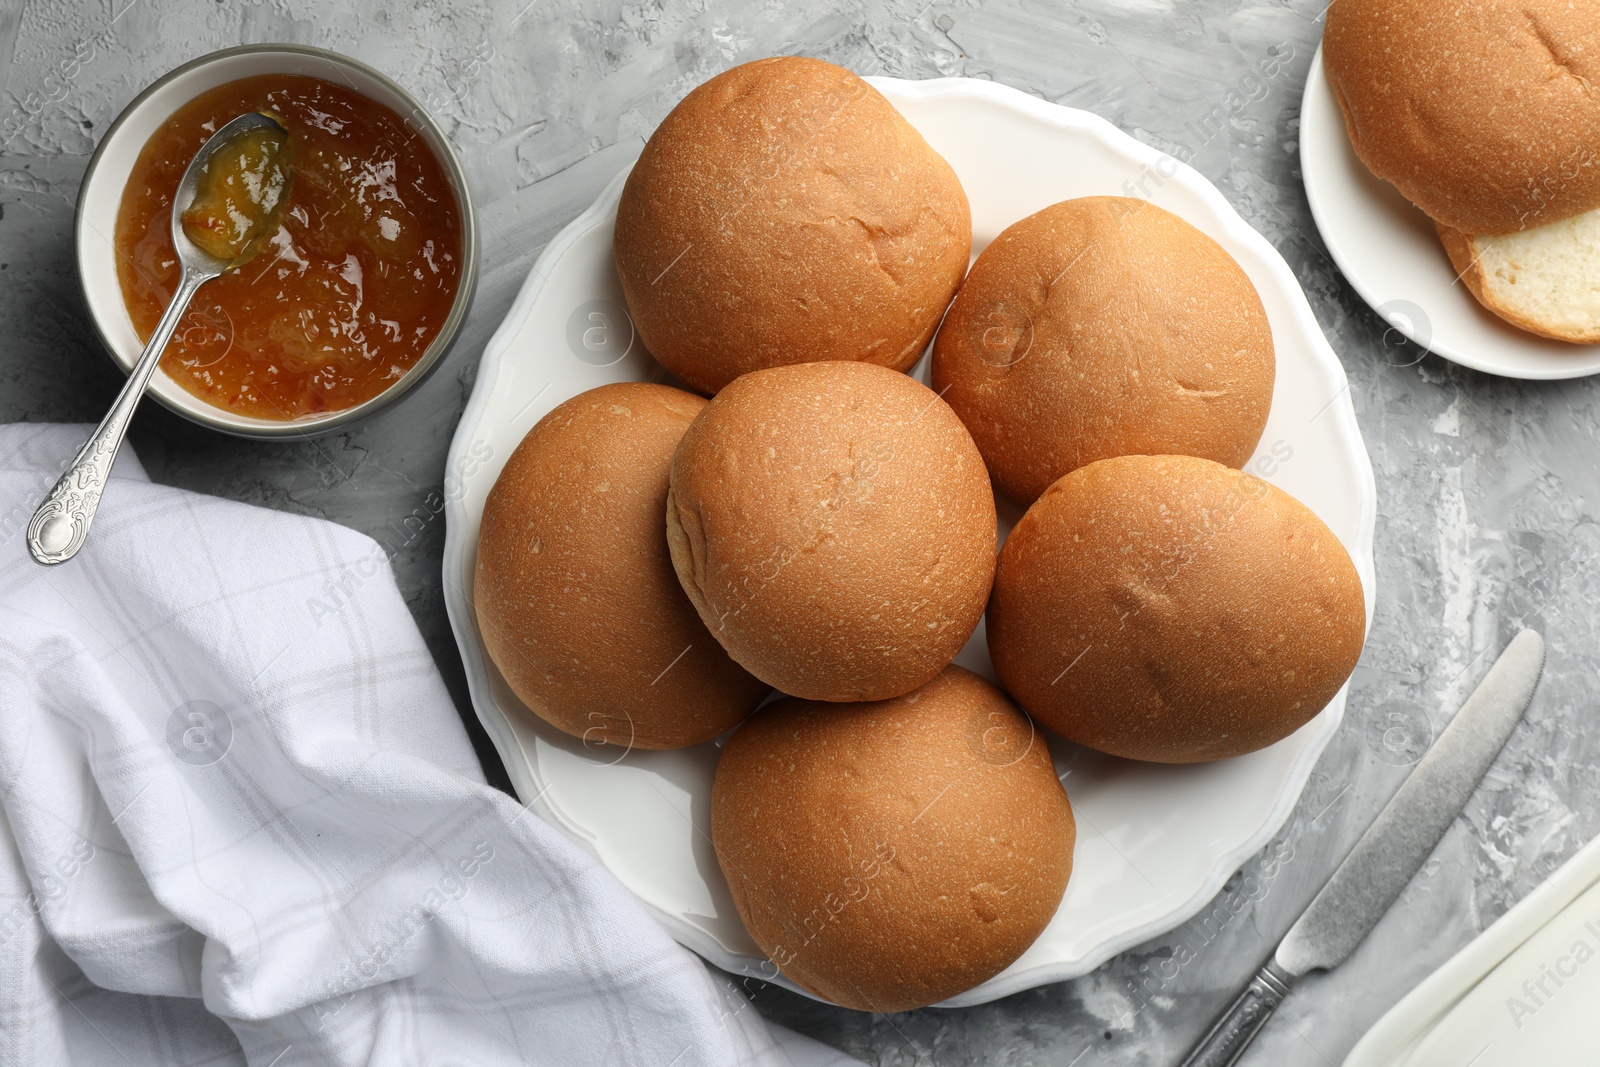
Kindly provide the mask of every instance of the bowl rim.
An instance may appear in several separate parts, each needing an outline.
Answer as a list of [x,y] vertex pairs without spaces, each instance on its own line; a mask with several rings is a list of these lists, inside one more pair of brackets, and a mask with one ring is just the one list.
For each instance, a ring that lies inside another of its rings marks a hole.
[[478,239],[476,215],[471,192],[455,148],[443,130],[417,98],[388,75],[359,60],[328,49],[292,43],[260,43],[235,46],[206,53],[173,68],[148,85],[123,107],[100,139],[86,167],[74,205],[73,247],[79,289],[96,336],[114,364],[126,375],[131,369],[110,337],[90,297],[87,266],[81,253],[86,222],[86,199],[106,153],[124,123],[141,110],[148,100],[176,79],[195,70],[246,55],[283,54],[319,59],[355,72],[389,90],[412,114],[400,119],[409,126],[413,120],[429,132],[443,151],[434,151],[456,198],[461,224],[461,269],[455,298],[437,336],[405,374],[376,395],[359,404],[315,418],[274,423],[261,419],[245,419],[201,399],[196,410],[176,402],[163,395],[163,385],[182,390],[182,386],[158,373],[145,392],[169,410],[194,423],[235,436],[256,439],[309,438],[350,426],[414,391],[438,367],[458,337],[475,295],[478,272]]

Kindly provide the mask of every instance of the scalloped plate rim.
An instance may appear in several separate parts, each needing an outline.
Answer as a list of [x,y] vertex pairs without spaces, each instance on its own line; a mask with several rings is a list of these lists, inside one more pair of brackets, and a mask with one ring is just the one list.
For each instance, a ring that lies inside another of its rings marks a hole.
[[[1053,125],[1065,132],[1090,135],[1113,153],[1151,166],[1170,161],[1177,171],[1170,179],[1203,199],[1235,240],[1252,247],[1290,297],[1295,321],[1335,392],[1327,412],[1337,421],[1339,437],[1358,484],[1358,535],[1353,555],[1364,589],[1369,633],[1375,605],[1373,547],[1376,512],[1375,478],[1350,399],[1347,374],[1317,323],[1304,292],[1280,254],[1236,212],[1214,185],[1193,169],[1140,142],[1096,114],[1047,102],[1012,88],[978,79],[948,78],[914,81],[872,76],[866,80],[892,99],[955,96],[981,99]],[[1162,916],[1121,930],[1075,958],[1044,962],[1022,970],[1011,970],[937,1006],[966,1008],[1036,987],[1082,976],[1118,954],[1184,923],[1215,897],[1229,877],[1272,839],[1291,814],[1315,765],[1342,721],[1348,684],[1305,727],[1305,744],[1276,803],[1236,846],[1218,855],[1196,887]],[[443,568],[447,612],[463,659],[474,709],[494,743],[521,798],[572,840],[600,861],[593,835],[544,800],[533,758],[493,699],[486,663],[468,601],[452,575],[462,573],[466,552],[462,531],[466,517],[460,494],[446,494],[447,529]],[[596,200],[542,250],[502,323],[486,345],[477,378],[447,454],[447,471],[460,463],[489,402],[493,384],[513,340],[557,263],[582,236],[611,217],[631,164],[608,182]],[[706,932],[641,900],[676,940],[726,971],[754,975],[761,961],[727,949]],[[775,981],[802,995],[813,996],[779,976]]]

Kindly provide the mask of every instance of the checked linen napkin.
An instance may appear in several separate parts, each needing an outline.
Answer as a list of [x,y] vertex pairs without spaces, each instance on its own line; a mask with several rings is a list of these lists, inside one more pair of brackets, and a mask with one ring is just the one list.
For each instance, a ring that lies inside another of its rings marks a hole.
[[[47,569],[29,559],[22,538],[34,506],[88,434],[88,426],[0,425],[0,967],[0,1066],[68,1065],[586,1065],[834,1067],[855,1063],[829,1048],[764,1022],[746,999],[673,941],[600,865],[510,798],[486,786],[449,696],[385,565],[373,568],[374,541],[339,526],[151,484],[126,448],[88,543],[75,560]],[[335,612],[311,612],[329,584],[345,591]]]

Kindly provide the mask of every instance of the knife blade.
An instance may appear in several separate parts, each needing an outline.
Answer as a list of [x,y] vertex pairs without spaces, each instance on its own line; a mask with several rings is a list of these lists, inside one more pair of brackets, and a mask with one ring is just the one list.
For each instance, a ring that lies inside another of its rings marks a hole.
[[1538,633],[1524,629],[1510,643],[1427,753],[1279,944],[1275,952],[1183,1062],[1182,1067],[1230,1067],[1239,1058],[1299,977],[1313,970],[1331,968],[1344,961],[1390,908],[1458,816],[1529,706],[1544,666],[1545,644]]

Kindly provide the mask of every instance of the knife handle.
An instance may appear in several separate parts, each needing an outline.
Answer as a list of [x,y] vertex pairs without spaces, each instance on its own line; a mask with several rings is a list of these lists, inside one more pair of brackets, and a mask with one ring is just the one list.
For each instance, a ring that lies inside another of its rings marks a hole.
[[1285,998],[1294,979],[1279,969],[1269,959],[1229,1007],[1183,1061],[1181,1067],[1232,1067],[1240,1057]]

